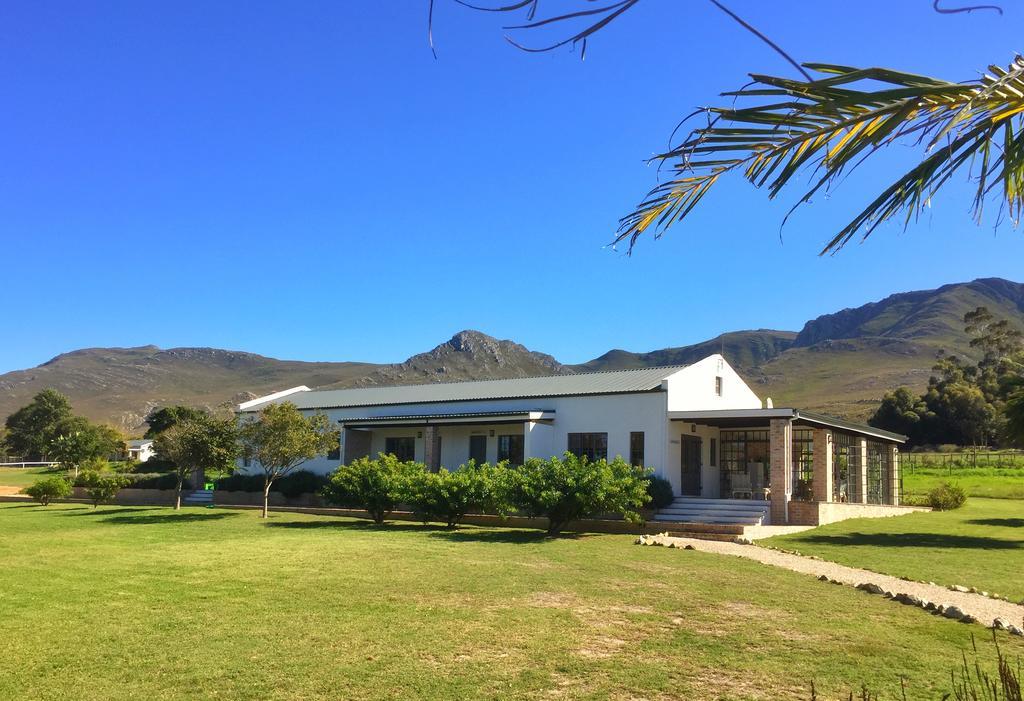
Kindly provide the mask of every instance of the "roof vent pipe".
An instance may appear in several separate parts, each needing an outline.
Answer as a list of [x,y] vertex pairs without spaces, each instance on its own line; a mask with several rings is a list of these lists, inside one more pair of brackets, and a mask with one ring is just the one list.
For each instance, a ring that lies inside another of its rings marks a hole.
[[771,398],[767,397],[765,401],[765,408],[768,409],[772,409],[773,407],[773,402]]

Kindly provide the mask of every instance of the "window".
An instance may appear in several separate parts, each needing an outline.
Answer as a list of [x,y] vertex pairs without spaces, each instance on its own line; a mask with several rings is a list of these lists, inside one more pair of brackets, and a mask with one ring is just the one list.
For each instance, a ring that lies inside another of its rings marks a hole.
[[643,466],[644,462],[644,432],[630,432],[630,463],[635,466]]
[[723,378],[720,376],[715,376],[715,395],[721,397],[723,394]]
[[469,460],[475,461],[478,465],[486,462],[486,451],[487,437],[484,435],[471,435],[469,439]]
[[729,494],[735,479],[745,484],[749,483],[754,490],[770,486],[769,447],[769,438],[768,431],[758,430],[739,430],[735,431],[720,431],[720,488],[723,494]]
[[717,438],[711,438],[709,448],[709,465],[713,467],[717,466]]
[[250,457],[247,456],[243,458],[243,467],[249,468],[252,464],[252,461]]
[[400,461],[410,461],[414,460],[415,450],[415,437],[385,437],[385,453],[392,454]]
[[340,437],[339,435],[338,439],[327,453],[326,456],[328,460],[340,460],[341,454]]
[[813,500],[813,430],[805,429],[794,429],[792,433],[792,468],[794,484],[793,499],[808,501]]
[[607,459],[607,433],[568,433],[568,451],[580,457],[586,457],[591,461]]
[[522,465],[524,461],[524,435],[498,435],[498,461],[506,461],[513,465]]

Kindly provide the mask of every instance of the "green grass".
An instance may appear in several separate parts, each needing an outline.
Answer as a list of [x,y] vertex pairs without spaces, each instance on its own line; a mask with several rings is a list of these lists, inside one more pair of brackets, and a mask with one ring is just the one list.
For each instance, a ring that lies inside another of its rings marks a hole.
[[956,468],[952,470],[939,467],[918,467],[911,471],[906,469],[903,473],[903,482],[904,494],[912,500],[926,495],[933,488],[944,482],[951,482],[962,486],[969,496],[1008,499],[1024,499],[1024,469],[984,467],[974,468]]
[[45,477],[63,474],[63,470],[55,470],[44,467],[15,468],[11,467],[0,467],[0,486],[4,486],[23,487],[28,486]]
[[765,539],[761,543],[819,556],[828,560],[892,575],[949,585],[959,584],[1001,594],[1015,601],[1024,601],[1024,502],[1006,499],[987,499],[971,497],[961,509],[944,512],[925,512],[889,518],[848,520],[796,534]]
[[[453,699],[809,698],[809,681],[815,680],[822,698],[844,697],[864,681],[887,698],[897,698],[900,675],[911,679],[910,699],[933,699],[948,687],[949,672],[980,627],[956,623],[870,595],[750,561],[698,552],[634,546],[630,536],[594,535],[549,540],[532,531],[468,527],[452,532],[399,522],[380,528],[350,519],[281,513],[262,523],[252,511],[83,506],[0,505],[0,698],[37,699]],[[1024,643],[1001,634],[1001,643],[1010,655],[1024,655]]]

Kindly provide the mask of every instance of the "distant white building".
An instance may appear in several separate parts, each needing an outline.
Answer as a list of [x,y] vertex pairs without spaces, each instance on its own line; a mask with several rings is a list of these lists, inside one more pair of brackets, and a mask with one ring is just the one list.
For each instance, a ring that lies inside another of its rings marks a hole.
[[146,462],[156,454],[153,448],[154,442],[152,439],[140,439],[136,440],[130,440],[126,442],[128,459],[133,461]]
[[[333,451],[304,465],[304,469],[324,474],[358,457],[387,453],[425,463],[429,469],[456,468],[470,460],[518,464],[530,457],[545,458],[568,451],[593,458],[621,458],[653,468],[655,474],[668,480],[681,503],[679,516],[684,518],[697,503],[708,519],[735,507],[761,508],[764,523],[820,523],[856,515],[876,515],[866,507],[897,507],[900,497],[897,445],[906,440],[904,436],[806,411],[784,408],[767,408],[721,355],[715,354],[691,365],[515,379],[315,391],[302,386],[238,405],[241,421],[271,403],[289,401],[307,414],[322,412],[339,425],[342,439]],[[706,500],[717,500],[711,510]]]

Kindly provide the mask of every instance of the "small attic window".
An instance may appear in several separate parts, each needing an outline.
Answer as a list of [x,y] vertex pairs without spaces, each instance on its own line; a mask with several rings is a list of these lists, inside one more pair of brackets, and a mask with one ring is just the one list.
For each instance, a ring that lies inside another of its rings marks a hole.
[[723,378],[720,376],[715,376],[715,392],[716,396],[722,396],[723,392]]

